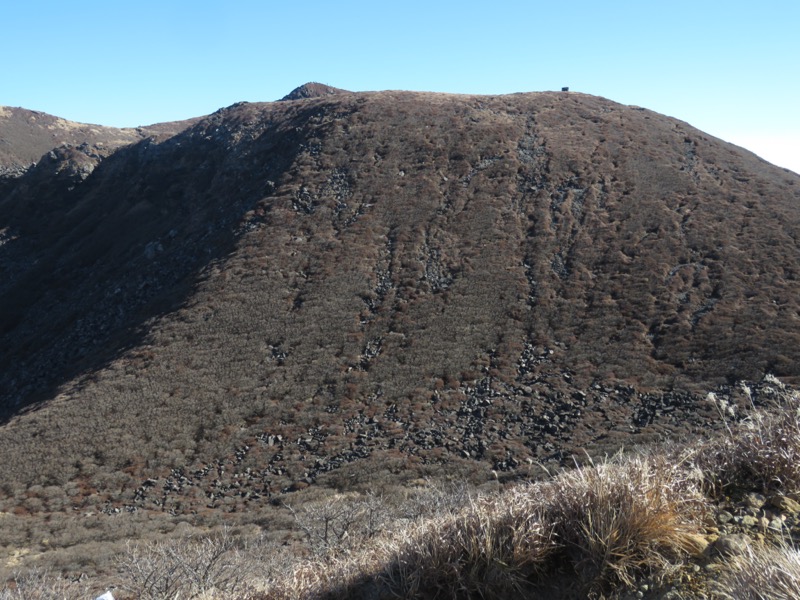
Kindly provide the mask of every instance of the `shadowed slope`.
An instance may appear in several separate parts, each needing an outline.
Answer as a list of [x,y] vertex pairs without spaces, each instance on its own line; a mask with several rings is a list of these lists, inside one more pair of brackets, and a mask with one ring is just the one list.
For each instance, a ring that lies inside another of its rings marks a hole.
[[[48,393],[50,386],[85,369],[96,369],[137,338],[131,337],[143,320],[177,307],[191,288],[192,282],[204,265],[231,251],[241,215],[270,187],[269,179],[282,173],[291,160],[299,137],[293,127],[302,125],[305,117],[290,109],[283,112],[283,121],[277,125],[259,111],[242,106],[216,113],[182,135],[160,143],[152,138],[117,151],[97,168],[81,169],[86,154],[69,146],[53,151],[22,177],[0,203],[5,242],[0,250],[2,304],[0,331],[4,335],[0,361],[11,368],[2,371],[5,415]],[[242,177],[246,159],[253,160],[253,153],[259,154],[257,176]],[[231,145],[231,134],[238,136],[235,148]]]

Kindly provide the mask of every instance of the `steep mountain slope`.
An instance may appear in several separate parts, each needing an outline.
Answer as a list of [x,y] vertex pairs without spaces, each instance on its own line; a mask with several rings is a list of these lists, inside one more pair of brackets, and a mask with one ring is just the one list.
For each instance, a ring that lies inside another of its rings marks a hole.
[[[33,483],[81,482],[67,502],[187,513],[266,509],[265,499],[318,482],[345,488],[391,475],[401,479],[447,470],[486,478],[491,470],[516,472],[584,450],[594,454],[666,436],[688,436],[718,426],[717,409],[704,400],[708,389],[772,373],[791,383],[798,378],[800,178],[670,117],[577,93],[539,93],[494,97],[388,92],[331,96],[228,107],[163,142],[147,140],[113,153],[85,178],[54,179],[55,166],[37,165],[0,198],[0,306],[0,385],[6,422],[0,431],[8,498],[19,498]],[[722,387],[733,403],[761,397]]]

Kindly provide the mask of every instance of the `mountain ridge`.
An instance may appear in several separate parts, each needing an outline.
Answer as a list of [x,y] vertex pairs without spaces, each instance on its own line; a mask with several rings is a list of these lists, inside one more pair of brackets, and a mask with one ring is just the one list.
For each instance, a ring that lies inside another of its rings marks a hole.
[[19,175],[52,150],[64,146],[73,146],[91,150],[84,153],[92,158],[104,157],[121,146],[139,141],[149,136],[164,136],[176,133],[198,119],[192,119],[180,122],[168,122],[132,128],[117,128],[93,124],[78,123],[42,112],[16,107],[0,106],[0,178]]

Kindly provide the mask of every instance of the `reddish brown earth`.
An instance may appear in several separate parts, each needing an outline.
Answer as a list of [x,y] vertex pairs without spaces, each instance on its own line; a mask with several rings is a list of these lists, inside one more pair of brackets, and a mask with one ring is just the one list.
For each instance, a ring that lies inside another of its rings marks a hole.
[[[161,511],[185,514],[248,510],[253,518],[285,493],[310,485],[371,486],[428,475],[459,474],[480,480],[528,475],[541,464],[585,452],[595,455],[643,442],[699,435],[719,426],[719,415],[705,397],[712,388],[746,408],[751,399],[734,382],[772,374],[791,384],[800,377],[799,177],[670,117],[578,93],[537,93],[490,97],[396,92],[356,93],[309,86],[285,102],[233,105],[169,138],[143,140],[111,153],[84,176],[76,147],[55,151],[9,183],[0,196],[0,384],[5,422],[0,429],[6,507],[31,497],[30,487],[45,482],[71,491],[61,506]],[[44,500],[31,512],[55,510]],[[755,403],[770,401],[753,386]]]

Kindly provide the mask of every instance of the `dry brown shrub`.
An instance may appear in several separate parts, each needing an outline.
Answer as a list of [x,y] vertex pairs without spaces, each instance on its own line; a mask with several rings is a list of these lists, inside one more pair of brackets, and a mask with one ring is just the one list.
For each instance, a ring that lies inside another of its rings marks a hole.
[[11,583],[0,590],[0,600],[83,600],[94,597],[86,581],[75,581],[64,578],[46,569],[34,569],[16,575]]
[[340,494],[317,501],[307,503],[297,509],[287,505],[295,520],[296,525],[304,534],[309,549],[315,556],[326,556],[346,554],[362,548],[364,544],[390,525],[390,511],[388,505],[381,497],[370,494]]
[[[219,594],[229,596],[249,591],[257,570],[261,571],[266,565],[254,559],[254,554],[244,547],[224,528],[215,535],[200,539],[170,540],[148,544],[132,544],[119,563],[119,571],[122,578],[122,587],[137,598],[157,600],[165,598],[196,598]],[[263,578],[267,573],[259,573]]]

